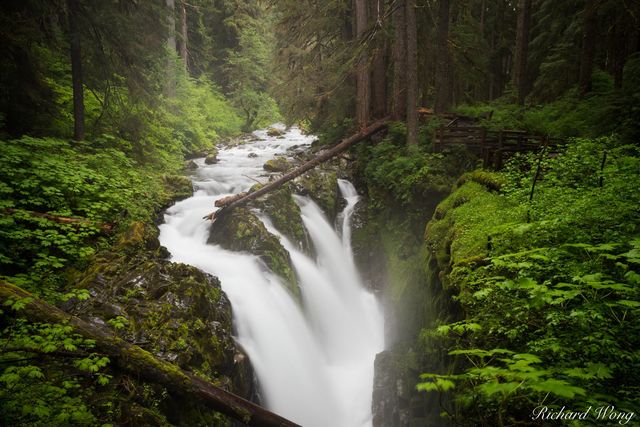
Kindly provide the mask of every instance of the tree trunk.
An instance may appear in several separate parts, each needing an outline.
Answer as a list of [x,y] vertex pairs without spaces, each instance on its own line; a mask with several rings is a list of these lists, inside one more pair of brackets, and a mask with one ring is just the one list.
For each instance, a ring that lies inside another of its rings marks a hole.
[[450,54],[448,45],[450,13],[450,0],[439,0],[438,16],[437,41],[437,49],[438,55],[436,63],[436,75],[435,84],[436,96],[434,108],[436,113],[445,113],[451,106],[451,101],[452,89],[450,71],[451,71],[450,60]]
[[624,66],[629,54],[629,46],[633,47],[629,39],[634,40],[629,36],[634,34],[634,27],[632,22],[630,22],[630,18],[627,14],[619,13],[615,18],[613,25],[612,46],[610,47],[612,59],[612,73],[614,77],[614,88],[619,89],[622,87]]
[[206,216],[204,218],[214,221],[234,209],[245,205],[251,201],[256,199],[280,187],[287,182],[298,177],[309,170],[341,153],[356,143],[371,136],[387,127],[389,118],[385,118],[371,124],[371,125],[348,138],[343,140],[338,144],[323,152],[313,159],[275,180],[270,182],[259,189],[244,196],[239,198],[230,198],[225,206],[221,200],[217,201],[217,205],[223,205],[221,209]]
[[[387,80],[386,75],[387,57],[386,59],[387,43],[386,38],[382,36],[382,40],[378,44],[374,53],[372,63],[372,94],[371,98],[372,108],[372,114],[375,119],[379,119],[387,115]],[[371,16],[375,16],[378,25],[383,25],[383,16],[384,0],[377,0],[373,2],[373,8]]]
[[393,63],[392,101],[391,112],[393,120],[404,120],[406,113],[406,89],[405,85],[406,71],[406,49],[405,0],[396,0],[396,4],[393,13],[392,18],[394,29],[394,38],[392,51]]
[[29,321],[47,323],[66,323],[84,338],[94,340],[96,350],[109,357],[111,362],[124,371],[135,377],[164,386],[171,393],[191,397],[215,410],[251,426],[267,426],[296,427],[296,424],[242,398],[216,386],[171,363],[158,359],[150,353],[115,336],[113,332],[100,326],[70,315],[21,289],[0,280],[0,300],[4,304],[8,300],[22,300],[26,306],[15,315],[26,317]]
[[167,24],[168,30],[167,45],[168,55],[166,69],[166,82],[165,93],[167,97],[175,97],[176,83],[174,53],[177,52],[176,32],[175,13],[175,0],[166,0],[167,12]]
[[418,97],[417,42],[416,9],[416,0],[405,0],[406,8],[406,44],[407,57],[406,78],[407,92],[406,96],[407,104],[407,144],[416,145],[418,141],[418,122],[417,103]]
[[74,131],[74,140],[81,141],[85,139],[84,119],[84,102],[83,85],[82,62],[80,36],[78,25],[79,0],[67,0],[69,29],[70,37],[70,52],[72,79],[73,101]]
[[180,37],[178,45],[178,52],[183,64],[184,70],[188,72],[188,27],[186,6],[184,2],[180,6],[180,16],[181,20],[180,27]]
[[518,11],[516,41],[516,47],[514,57],[512,76],[512,83],[514,88],[517,92],[518,103],[523,106],[528,89],[527,76],[527,62],[530,27],[531,6],[532,4],[531,0],[519,0]]
[[355,13],[356,35],[360,51],[356,71],[356,123],[361,130],[366,127],[369,121],[370,99],[370,83],[367,48],[362,38],[367,28],[368,22],[368,11],[367,0],[355,0]]
[[581,93],[585,94],[591,91],[592,87],[591,83],[595,50],[597,26],[597,9],[599,5],[599,0],[589,0],[584,12],[584,22],[579,78],[579,85]]

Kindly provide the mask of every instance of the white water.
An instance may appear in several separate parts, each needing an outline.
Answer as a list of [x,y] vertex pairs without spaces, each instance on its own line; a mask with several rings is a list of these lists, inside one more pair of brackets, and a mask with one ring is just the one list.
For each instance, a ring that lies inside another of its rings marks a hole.
[[[311,139],[294,128],[287,132],[284,139],[269,138],[263,130],[254,134],[263,140],[220,151],[218,165],[205,165],[203,159],[196,160],[199,166],[194,177],[195,191],[194,196],[178,203],[167,211],[164,224],[160,226],[160,241],[171,252],[173,261],[190,264],[219,277],[232,305],[238,342],[248,354],[258,379],[265,407],[306,427],[358,427],[371,425],[371,400],[374,358],[383,348],[383,317],[377,301],[364,287],[354,264],[350,241],[351,230],[350,219],[359,196],[349,181],[339,180],[339,187],[348,204],[341,214],[342,239],[335,231],[316,204],[306,197],[295,197],[302,210],[302,219],[318,255],[315,260],[302,253],[273,227],[268,218],[262,218],[268,228],[279,237],[291,255],[302,293],[302,307],[293,299],[276,275],[264,272],[264,268],[255,256],[227,251],[216,245],[206,245],[210,225],[201,218],[213,209],[214,199],[246,190],[258,180],[264,182],[268,179],[261,165],[271,157],[284,154],[288,147],[310,145]],[[247,157],[252,152],[258,157]]]

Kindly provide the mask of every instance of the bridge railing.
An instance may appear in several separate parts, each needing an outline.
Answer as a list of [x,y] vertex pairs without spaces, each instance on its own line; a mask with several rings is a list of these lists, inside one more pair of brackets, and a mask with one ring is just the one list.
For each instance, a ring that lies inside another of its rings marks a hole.
[[502,165],[503,153],[509,153],[529,151],[535,151],[543,147],[552,147],[565,143],[565,141],[557,138],[551,138],[547,136],[532,134],[526,131],[504,129],[500,130],[491,130],[478,126],[442,126],[436,128],[433,141],[433,151],[440,152],[445,146],[454,145],[463,145],[482,156],[486,167],[492,165],[499,169]]

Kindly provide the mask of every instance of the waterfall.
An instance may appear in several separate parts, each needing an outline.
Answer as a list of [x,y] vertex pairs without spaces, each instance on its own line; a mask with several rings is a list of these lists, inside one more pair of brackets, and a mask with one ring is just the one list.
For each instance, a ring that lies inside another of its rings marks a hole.
[[272,156],[285,154],[288,149],[310,145],[311,139],[293,127],[281,139],[268,137],[265,130],[254,133],[256,141],[219,151],[219,164],[205,165],[203,159],[196,160],[199,166],[193,179],[196,190],[193,197],[177,203],[166,212],[160,235],[161,242],[171,253],[173,261],[193,265],[218,277],[232,304],[237,341],[249,356],[262,392],[263,406],[306,427],[358,427],[371,425],[371,396],[373,384],[373,366],[375,355],[383,349],[383,317],[377,299],[365,289],[353,261],[350,244],[351,226],[350,221],[358,196],[349,181],[339,180],[340,191],[348,204],[342,213],[342,238],[333,228],[317,205],[306,197],[296,196],[302,215],[302,219],[317,254],[315,260],[301,252],[274,228],[267,217],[262,218],[268,229],[279,237],[290,254],[301,289],[302,303],[295,302],[277,276],[266,272],[256,257],[248,254],[231,252],[206,243],[210,225],[201,219],[212,209],[214,199],[247,189],[263,176],[262,164]]

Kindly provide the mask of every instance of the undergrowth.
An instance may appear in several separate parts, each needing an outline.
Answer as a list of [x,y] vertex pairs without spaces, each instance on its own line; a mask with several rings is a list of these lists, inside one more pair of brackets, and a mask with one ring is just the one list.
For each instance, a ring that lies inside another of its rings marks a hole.
[[[426,243],[440,270],[446,287],[455,291],[466,316],[459,322],[443,324],[422,334],[425,345],[443,345],[457,361],[458,368],[451,373],[435,372],[424,374],[419,389],[427,391],[453,392],[453,404],[443,411],[459,425],[509,425],[530,421],[533,409],[543,405],[557,411],[564,407],[579,411],[612,405],[619,411],[633,411],[640,402],[638,371],[640,367],[640,195],[640,149],[611,138],[574,140],[563,154],[553,157],[540,157],[534,153],[513,158],[505,170],[494,175],[499,187],[483,185],[474,179],[462,180],[458,189],[440,205],[426,231]],[[532,195],[532,185],[536,174],[538,178]],[[592,413],[591,422],[598,422]]]

